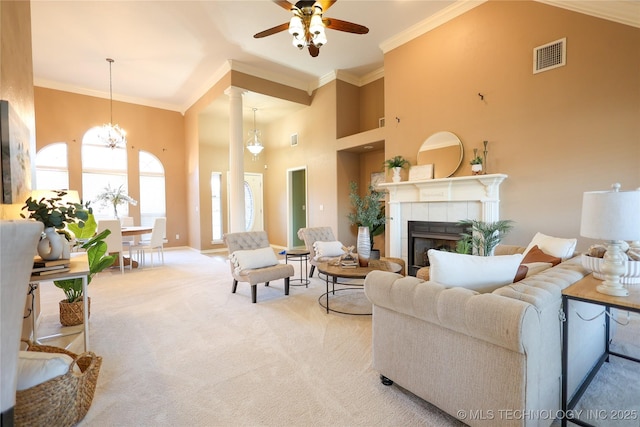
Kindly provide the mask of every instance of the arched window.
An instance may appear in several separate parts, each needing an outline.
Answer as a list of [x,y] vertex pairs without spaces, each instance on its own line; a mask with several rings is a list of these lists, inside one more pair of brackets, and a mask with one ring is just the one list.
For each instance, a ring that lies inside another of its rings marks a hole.
[[[95,202],[96,196],[101,193],[108,187],[116,190],[121,186],[125,193],[128,194],[127,168],[127,153],[125,147],[108,148],[98,137],[101,127],[95,127],[88,130],[83,137],[82,146],[82,166],[83,200],[92,202],[93,212],[96,218],[114,218],[113,206]],[[128,216],[130,206],[126,203],[118,206],[118,217]]]
[[139,151],[139,158],[140,188],[140,198],[139,203],[141,219],[141,225],[146,226],[153,226],[154,218],[159,217],[166,217],[166,200],[164,167],[158,158],[149,152],[143,151]]
[[40,150],[36,155],[35,161],[36,179],[34,189],[49,190],[69,189],[68,159],[67,156],[67,144],[62,142],[48,145]]

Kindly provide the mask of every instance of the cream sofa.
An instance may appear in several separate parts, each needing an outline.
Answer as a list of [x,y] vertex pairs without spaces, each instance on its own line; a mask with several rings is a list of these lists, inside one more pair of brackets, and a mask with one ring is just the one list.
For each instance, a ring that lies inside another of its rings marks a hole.
[[[384,385],[395,383],[471,426],[549,426],[561,409],[561,290],[588,275],[576,257],[542,272],[484,294],[460,287],[445,288],[437,283],[391,273],[374,271],[365,278],[365,293],[373,305],[373,367],[380,373]],[[569,390],[572,395],[604,350],[604,318],[597,315],[602,309],[586,303],[572,302],[569,311],[570,319]],[[597,317],[592,321],[579,321],[576,313],[585,318]]]

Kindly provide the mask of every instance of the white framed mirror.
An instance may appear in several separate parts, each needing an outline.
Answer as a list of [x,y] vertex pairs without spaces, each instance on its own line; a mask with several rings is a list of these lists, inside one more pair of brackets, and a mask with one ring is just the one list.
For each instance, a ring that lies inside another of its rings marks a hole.
[[433,178],[449,178],[458,168],[462,162],[463,154],[463,145],[459,138],[451,132],[446,131],[442,131],[433,134],[426,139],[418,151],[417,164],[422,165],[433,164]]

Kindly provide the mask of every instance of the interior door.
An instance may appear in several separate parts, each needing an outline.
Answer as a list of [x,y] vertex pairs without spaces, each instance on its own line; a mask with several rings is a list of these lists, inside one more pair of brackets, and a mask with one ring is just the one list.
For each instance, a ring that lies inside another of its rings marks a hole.
[[306,168],[302,168],[288,171],[289,205],[289,229],[288,248],[304,246],[304,241],[300,239],[297,234],[298,230],[307,226],[307,202],[306,179]]

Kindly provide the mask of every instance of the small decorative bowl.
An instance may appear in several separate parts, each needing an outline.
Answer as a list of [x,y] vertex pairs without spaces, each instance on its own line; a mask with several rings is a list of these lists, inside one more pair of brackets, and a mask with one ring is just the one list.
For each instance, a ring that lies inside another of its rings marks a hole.
[[[640,285],[640,261],[630,261],[628,260],[626,264],[627,266],[627,271],[620,279],[620,283],[627,285]],[[604,280],[601,267],[603,263],[603,259],[583,254],[581,258],[582,264],[584,268],[592,271],[595,278],[602,280]]]

